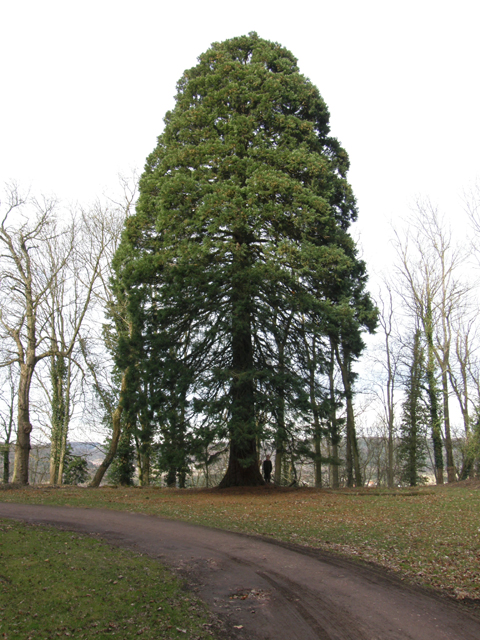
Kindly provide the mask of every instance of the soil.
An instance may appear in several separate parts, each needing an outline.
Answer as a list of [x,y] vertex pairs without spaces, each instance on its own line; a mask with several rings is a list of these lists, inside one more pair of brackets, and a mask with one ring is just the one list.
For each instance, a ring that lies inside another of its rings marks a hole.
[[64,529],[96,535],[115,545],[129,547],[159,560],[177,572],[223,622],[223,637],[253,640],[473,640],[480,639],[480,617],[456,603],[425,589],[407,585],[398,577],[377,568],[363,565],[313,549],[275,542],[259,537],[222,531],[147,515],[103,510],[0,503],[0,516],[37,524],[48,524]]

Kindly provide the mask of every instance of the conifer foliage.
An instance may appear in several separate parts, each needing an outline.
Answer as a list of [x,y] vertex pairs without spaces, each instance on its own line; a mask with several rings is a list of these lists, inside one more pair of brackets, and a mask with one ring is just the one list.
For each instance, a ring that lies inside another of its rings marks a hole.
[[269,416],[274,423],[279,393],[287,414],[302,417],[308,412],[311,385],[302,372],[300,351],[315,338],[318,369],[333,337],[335,344],[347,345],[353,358],[362,350],[361,331],[374,329],[376,312],[364,290],[366,274],[347,229],[356,216],[355,200],[346,178],[349,158],[336,139],[329,136],[329,112],[315,85],[299,73],[295,57],[285,48],[252,34],[215,44],[179,79],[175,108],[165,116],[165,128],[147,162],[141,181],[137,214],[129,218],[115,261],[117,296],[127,296],[133,332],[119,341],[118,364],[124,369],[132,365],[141,384],[131,386],[130,406],[137,404],[152,424],[159,424],[167,445],[173,438],[194,453],[196,443],[222,438],[230,441],[230,458],[222,487],[263,484],[258,463],[257,442]]

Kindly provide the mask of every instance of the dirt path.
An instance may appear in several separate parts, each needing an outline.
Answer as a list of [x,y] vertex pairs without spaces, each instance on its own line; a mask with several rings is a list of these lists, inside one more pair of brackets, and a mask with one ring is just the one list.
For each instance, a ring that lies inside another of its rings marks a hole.
[[99,535],[111,543],[134,548],[155,558],[182,573],[195,590],[228,625],[229,637],[262,640],[480,640],[480,620],[451,602],[404,583],[380,570],[365,567],[312,550],[274,543],[255,537],[221,531],[147,515],[101,510],[0,503],[0,516],[36,523],[50,524],[64,529]]

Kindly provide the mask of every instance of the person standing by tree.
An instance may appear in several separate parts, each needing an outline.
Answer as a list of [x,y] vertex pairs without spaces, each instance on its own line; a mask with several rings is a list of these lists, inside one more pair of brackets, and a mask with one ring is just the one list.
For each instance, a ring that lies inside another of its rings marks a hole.
[[263,463],[263,475],[266,483],[270,483],[272,470],[273,466],[268,453]]

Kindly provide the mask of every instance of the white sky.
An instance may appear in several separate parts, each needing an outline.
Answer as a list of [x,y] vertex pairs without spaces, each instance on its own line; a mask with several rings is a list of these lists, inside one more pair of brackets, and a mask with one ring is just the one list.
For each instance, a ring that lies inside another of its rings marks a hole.
[[479,27],[480,5],[477,0],[402,0],[275,1],[249,0],[230,4],[218,1],[85,0],[77,3],[72,0],[4,0],[0,8],[0,183],[12,178],[36,193],[56,194],[67,202],[88,203],[103,192],[116,190],[118,172],[128,174],[132,168],[142,169],[147,155],[152,151],[163,126],[162,116],[174,105],[175,84],[185,69],[195,65],[197,56],[215,42],[254,31],[264,38],[282,43],[299,59],[300,71],[316,84],[330,109],[332,132],[349,152],[351,163],[350,179],[359,202],[360,216],[357,227],[367,264],[378,271],[390,258],[388,221],[407,214],[409,205],[418,193],[431,197],[458,222],[462,191],[480,175],[479,159],[480,139]]

